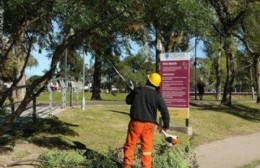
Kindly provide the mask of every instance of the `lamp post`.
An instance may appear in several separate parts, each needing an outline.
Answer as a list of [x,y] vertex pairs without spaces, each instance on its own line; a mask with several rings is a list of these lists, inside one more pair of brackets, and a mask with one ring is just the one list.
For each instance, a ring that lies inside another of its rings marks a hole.
[[82,79],[83,83],[82,94],[82,105],[81,103],[82,107],[82,110],[85,110],[85,89],[84,91],[85,83],[85,57],[84,48],[84,44],[82,48],[83,56],[83,75]]

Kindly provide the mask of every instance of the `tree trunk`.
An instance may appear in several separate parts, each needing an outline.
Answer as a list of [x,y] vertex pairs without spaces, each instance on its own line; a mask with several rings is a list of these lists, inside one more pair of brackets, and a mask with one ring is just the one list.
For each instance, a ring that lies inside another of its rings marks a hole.
[[218,53],[215,66],[216,66],[216,99],[219,100],[221,99],[221,80],[220,67],[221,59],[220,61],[221,55],[221,51],[218,52],[220,53]]
[[224,42],[224,48],[226,55],[226,64],[227,74],[225,83],[223,96],[222,99],[221,104],[227,106],[231,106],[232,104],[231,98],[232,96],[232,88],[234,80],[234,62],[233,57],[234,59],[233,48],[233,40],[231,34],[229,34],[225,37]]
[[257,101],[255,102],[260,103],[260,57],[258,57],[258,59],[256,60],[258,60],[256,69],[257,81]]
[[101,68],[102,62],[101,55],[100,53],[95,56],[94,72],[93,79],[93,91],[92,95],[91,100],[101,100],[100,90],[101,82]]
[[16,50],[17,58],[18,61],[16,65],[17,70],[16,75],[16,79],[19,79],[20,76],[22,76],[19,81],[18,81],[16,86],[20,88],[15,89],[15,98],[22,100],[24,97],[26,92],[26,88],[24,87],[20,87],[21,86],[25,86],[25,74],[21,74],[23,69],[25,65],[26,54],[26,50],[24,44],[23,44],[25,40],[25,33],[23,33],[20,35],[20,39],[22,39],[18,42]]
[[[16,97],[18,100],[22,100],[25,96],[26,90],[26,86],[25,88],[26,82],[25,83],[26,79],[25,76],[23,73],[21,80],[17,83],[17,87],[22,87],[15,90],[17,91],[14,93],[16,93]],[[20,72],[18,72],[18,76],[17,77],[21,76],[20,75]]]
[[163,54],[164,49],[163,45],[161,41],[161,36],[158,29],[157,31],[156,29],[156,66],[155,64],[156,68],[156,72],[159,72],[160,55],[162,52]]

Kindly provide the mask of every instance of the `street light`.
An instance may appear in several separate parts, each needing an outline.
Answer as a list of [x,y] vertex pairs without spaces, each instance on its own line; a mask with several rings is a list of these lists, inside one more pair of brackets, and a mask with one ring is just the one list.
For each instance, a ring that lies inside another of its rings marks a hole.
[[85,83],[85,58],[84,47],[84,43],[82,48],[83,56],[83,80],[82,78],[83,82],[82,95],[82,110],[85,110],[85,89],[84,91]]

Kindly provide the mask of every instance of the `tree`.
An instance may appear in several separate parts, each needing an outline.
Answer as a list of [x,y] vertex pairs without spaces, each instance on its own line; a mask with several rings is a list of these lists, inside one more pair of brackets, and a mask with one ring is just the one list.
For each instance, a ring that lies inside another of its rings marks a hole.
[[260,103],[260,53],[259,47],[260,45],[260,39],[259,26],[260,22],[259,18],[260,6],[260,2],[256,1],[255,2],[249,5],[248,8],[248,13],[245,18],[241,23],[240,21],[240,27],[237,32],[234,32],[233,35],[239,39],[243,44],[244,45],[246,50],[251,56],[253,60],[253,65],[255,69],[254,71],[256,84],[257,93],[257,103]]
[[246,1],[242,1],[238,0],[234,1],[210,0],[208,0],[208,1],[214,9],[222,30],[220,33],[223,39],[223,48],[225,52],[226,58],[226,67],[227,71],[226,80],[224,88],[224,92],[221,104],[227,106],[231,106],[232,104],[231,98],[232,96],[232,91],[235,75],[235,67],[234,58],[235,56],[233,32],[237,30],[239,23],[243,21],[247,13],[247,9],[249,4],[253,2]]
[[[205,62],[204,60],[202,63],[202,68],[205,69],[204,72],[212,72],[209,76],[208,78],[210,83],[215,84],[216,95],[216,99],[219,100],[221,99],[221,86],[224,82],[222,80],[225,74],[224,72],[225,68],[223,66],[225,62],[226,61],[222,59],[225,57],[222,57],[223,53],[222,45],[222,41],[220,37],[220,35],[214,36],[214,34],[213,33],[209,33],[211,34],[206,36],[204,41],[205,47],[204,51],[207,53],[207,57],[208,57]],[[211,63],[206,63],[209,61]],[[206,69],[204,68],[209,67]]]
[[141,86],[145,84],[147,77],[146,75],[150,73],[155,71],[155,66],[153,58],[154,58],[154,55],[148,47],[144,47],[140,49],[136,55],[127,56],[123,61],[122,64],[124,64],[124,69],[122,70],[126,77],[129,81],[133,81],[136,86]]
[[156,38],[151,44],[156,50],[156,59],[155,57],[156,65],[156,71],[159,72],[159,57],[160,53],[165,52],[186,51],[188,48],[188,43],[190,39],[195,36],[199,36],[203,31],[205,26],[208,21],[209,17],[208,12],[200,3],[202,1],[197,1],[193,0],[189,1],[177,0],[178,1],[164,0],[155,0],[151,1],[145,1],[146,5],[144,11],[144,20],[145,26],[149,29],[151,34]]
[[[66,49],[64,54],[67,54],[67,57],[63,56],[65,58],[60,61],[59,68],[59,76],[64,77],[66,76],[68,79],[75,80],[81,79],[82,76],[83,60],[79,53],[77,51],[76,53],[76,48],[68,48],[70,49]],[[65,64],[67,63],[66,70],[65,68]],[[65,60],[66,58],[68,59],[66,60]]]
[[[33,42],[37,43],[40,47],[45,48],[51,53],[51,62],[49,70],[41,77],[33,81],[26,91],[25,97],[21,101],[21,102],[12,115],[8,116],[0,126],[0,136],[4,133],[16,122],[16,118],[20,116],[32,99],[44,90],[44,86],[53,76],[57,68],[58,63],[62,60],[63,54],[66,48],[82,45],[83,40],[87,41],[94,37],[94,35],[101,30],[109,29],[110,26],[120,19],[125,11],[124,7],[125,3],[111,2],[115,8],[111,6],[104,6],[104,1],[76,1],[56,0],[40,1],[31,0],[29,1],[8,1],[10,6],[7,6],[7,16],[9,13],[8,23],[5,23],[6,29],[5,36],[9,39],[7,48],[1,59],[4,63],[5,62],[14,46],[20,38],[21,32],[26,32],[25,34],[29,40],[23,41],[28,50],[27,49],[26,59],[24,65],[28,65],[27,64],[30,54],[32,41]],[[57,40],[59,35],[56,35],[53,26],[53,21],[59,26],[63,28],[67,38],[61,40]],[[25,66],[24,66],[21,72],[19,79],[16,79],[10,89],[11,90],[20,79],[24,73]],[[75,31],[74,35],[68,36],[70,27]],[[110,12],[109,11],[113,11],[113,13],[103,13],[98,10]],[[6,95],[2,98],[5,100],[7,96]],[[23,11],[20,14],[19,11]],[[16,14],[18,16],[12,16]],[[106,8],[112,9],[108,10]]]

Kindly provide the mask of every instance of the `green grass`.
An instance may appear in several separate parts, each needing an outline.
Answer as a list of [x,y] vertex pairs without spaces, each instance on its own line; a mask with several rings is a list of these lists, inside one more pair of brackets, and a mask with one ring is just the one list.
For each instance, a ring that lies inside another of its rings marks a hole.
[[[69,149],[84,149],[92,156],[103,158],[103,156],[107,156],[108,152],[119,148],[122,150],[125,141],[129,119],[129,112],[130,106],[126,105],[96,105],[90,102],[91,93],[86,93],[87,106],[84,111],[79,108],[68,108],[53,118],[39,121],[38,125],[33,127],[30,125],[31,132],[27,130],[24,134],[24,137],[38,145],[50,148]],[[260,122],[259,118],[260,108],[260,104],[257,104],[249,98],[247,99],[243,99],[239,97],[239,98],[233,100],[233,104],[232,107],[219,106],[220,102],[212,99],[207,99],[202,101],[196,100],[198,101],[191,100],[190,113],[190,125],[193,130],[193,134],[191,137],[182,133],[174,131],[169,131],[170,134],[175,134],[180,137],[178,146],[178,149],[183,149],[190,145],[190,138],[191,140],[191,146],[194,147],[200,144],[222,139],[232,136],[254,133],[260,131]],[[103,100],[110,101],[123,101],[126,95],[127,94],[119,94],[115,96],[103,93],[102,96]],[[165,144],[163,136],[156,131],[154,141],[155,148],[159,144]],[[185,119],[178,119],[171,116],[171,125],[180,126],[185,126]],[[38,102],[48,100],[48,93],[44,93],[38,98]],[[61,97],[61,93],[53,93],[57,102],[60,102]]]
[[28,151],[22,150],[24,151],[21,151],[17,152],[15,156],[14,155],[12,159],[15,159],[20,160],[26,157],[30,154]]
[[[103,101],[121,101],[125,99],[126,93],[119,93],[115,95],[113,95],[109,93],[101,93],[101,97]],[[37,102],[40,103],[44,102],[48,102],[49,100],[50,93],[48,92],[42,92],[38,98],[37,96]],[[62,100],[62,96],[61,92],[54,91],[56,92],[52,92],[52,99],[54,103],[60,103]],[[78,99],[79,103],[82,99],[82,95],[83,96],[82,92],[78,93],[72,93],[74,102]],[[85,92],[85,98],[86,102],[91,101],[92,92]],[[66,95],[66,97],[67,103],[70,99],[70,92],[67,92]]]
[[[258,161],[255,161],[249,164],[241,166],[240,168],[254,168],[258,168],[260,165],[260,160],[256,160]],[[258,166],[258,167],[257,167],[257,166]]]
[[[225,138],[231,136],[252,133],[260,130],[260,109],[260,105],[251,100],[251,96],[232,96],[233,103],[232,107],[226,107],[220,106],[220,101],[213,100],[212,96],[206,96],[203,101],[197,100],[198,101],[191,100],[192,106],[190,106],[190,125],[193,129],[192,144],[195,146],[204,143]],[[75,140],[83,143],[87,145],[87,147],[100,151],[106,151],[110,147],[118,147],[123,145],[129,119],[128,113],[129,109],[129,105],[114,106],[110,105],[102,106],[91,105],[91,103],[87,106],[85,111],[76,108],[66,110],[58,115],[60,120],[69,123],[76,123],[79,127],[72,127],[73,131],[77,132],[80,135],[76,137],[67,137],[70,141]],[[123,101],[126,95],[125,93],[121,93],[114,96],[112,94],[102,93],[101,96],[103,100],[110,101]],[[171,118],[172,124],[179,126],[185,126],[185,119],[181,119]],[[48,100],[48,93],[44,92],[37,100],[40,101],[44,101]],[[53,92],[53,100],[60,101],[61,97],[61,93],[57,92]],[[85,92],[86,102],[90,101],[91,93]],[[186,138],[180,140],[186,141],[187,136],[177,132],[172,132]],[[160,138],[155,138],[156,143],[161,141]],[[81,99],[82,93],[78,95]],[[103,142],[99,142],[101,138]]]
[[[40,121],[35,132],[28,136],[30,141],[40,146],[44,146],[49,148],[70,149],[77,149],[86,151],[88,157],[93,157],[97,159],[106,158],[108,157],[111,151],[116,151],[116,149],[120,149],[118,158],[122,158],[122,148],[125,142],[126,135],[128,126],[129,119],[129,110],[130,106],[126,105],[109,105],[103,106],[97,105],[93,105],[82,111],[81,109],[71,108],[65,111],[58,114],[58,118],[53,118],[48,120]],[[185,147],[189,144],[188,140],[189,140],[188,136],[184,134],[170,131],[172,133],[176,134],[180,136],[180,142],[178,145],[179,150]],[[163,136],[157,130],[155,134],[154,143],[155,147],[159,144],[165,144]],[[179,162],[181,161],[179,157]],[[91,163],[96,165],[96,163]]]
[[192,106],[190,109],[191,113],[190,120],[191,125],[193,128],[193,133],[192,142],[194,146],[204,143],[216,140],[224,139],[224,138],[243,134],[247,134],[255,132],[260,131],[260,117],[259,119],[260,111],[260,104],[256,104],[254,101],[250,100],[242,101],[243,100],[233,101],[232,107],[224,107],[219,105],[219,102],[211,103],[206,101],[201,103],[197,106]]
[[80,142],[86,145],[89,149],[96,150],[100,152],[104,152],[108,150],[109,147],[114,148],[122,146],[124,142],[129,118],[128,114],[128,110],[129,110],[127,106],[97,106],[95,107],[89,107],[84,111],[76,109],[76,110],[72,109],[61,114],[59,117],[61,120],[78,125],[78,127],[74,127],[74,129],[79,135],[78,137],[68,138],[74,141]]
[[[61,122],[68,123],[65,129],[70,129],[76,134],[67,134],[64,141],[70,141],[71,143],[74,141],[80,142],[84,144],[90,149],[100,152],[106,152],[109,147],[114,148],[123,146],[125,139],[129,118],[129,110],[130,106],[126,105],[107,105],[103,106],[91,105],[89,104],[84,112],[83,110],[76,108],[71,108],[57,115],[60,121]],[[195,146],[204,143],[225,138],[231,136],[251,133],[260,131],[260,123],[258,120],[248,119],[240,116],[240,113],[253,113],[256,109],[260,109],[260,104],[257,105],[253,102],[248,101],[244,103],[240,101],[235,103],[233,107],[229,108],[220,106],[216,103],[212,105],[208,105],[211,103],[201,104],[198,106],[190,106],[190,125],[193,129],[192,144]],[[186,144],[188,140],[188,136],[181,133],[172,131],[171,133],[176,134],[180,136],[180,142]],[[177,119],[172,117],[171,120],[174,125],[184,125],[185,121],[183,118],[176,122]],[[155,143],[162,143],[162,136],[157,132],[156,134]],[[64,128],[60,127],[60,130],[56,131],[56,133],[61,132]],[[44,136],[50,136],[48,133],[44,133]],[[53,127],[59,128],[55,123]]]

